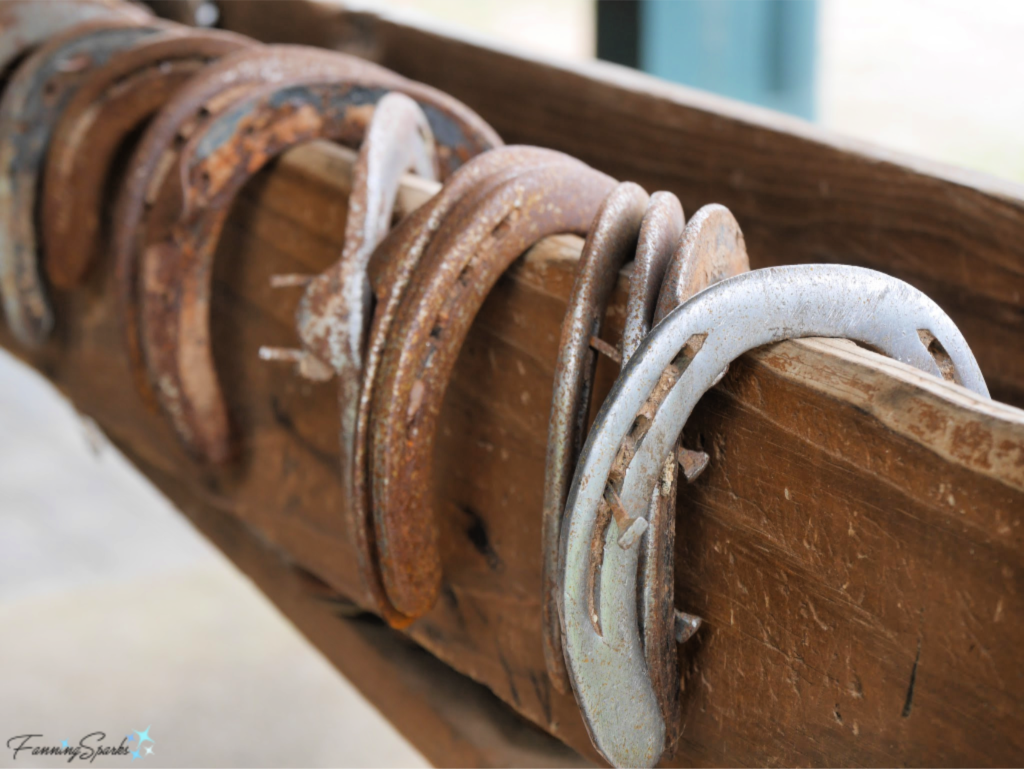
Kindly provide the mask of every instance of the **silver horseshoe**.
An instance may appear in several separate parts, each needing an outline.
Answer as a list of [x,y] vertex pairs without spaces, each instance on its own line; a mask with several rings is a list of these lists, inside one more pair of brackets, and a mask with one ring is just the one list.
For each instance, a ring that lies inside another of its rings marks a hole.
[[[751,349],[787,339],[814,336],[852,339],[870,346],[899,361],[941,378],[943,373],[929,349],[938,346],[944,363],[951,363],[955,382],[987,398],[989,393],[978,365],[959,329],[932,300],[905,282],[866,268],[834,265],[800,265],[765,269],[739,275],[711,286],[671,312],[645,339],[617,380],[596,418],[577,465],[564,516],[561,540],[563,552],[559,605],[569,677],[595,746],[614,766],[655,766],[665,749],[666,727],[647,671],[638,626],[637,578],[638,548],[619,548],[620,526],[612,519],[602,533],[597,524],[613,465],[627,463],[617,498],[633,520],[645,516],[653,487],[692,410],[730,362]],[[632,457],[620,457],[620,447],[636,422],[647,425]],[[591,546],[597,536],[603,536],[604,564],[594,563]]]

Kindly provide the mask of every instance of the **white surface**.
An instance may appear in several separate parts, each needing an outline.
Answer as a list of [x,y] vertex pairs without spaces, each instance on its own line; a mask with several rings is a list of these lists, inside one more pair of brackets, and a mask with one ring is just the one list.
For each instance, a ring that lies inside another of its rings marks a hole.
[[[6,354],[0,352],[0,766],[59,766],[66,762],[21,754],[16,762],[4,746],[11,736],[42,733],[39,744],[73,743],[97,729],[108,732],[108,740],[151,727],[154,753],[137,766],[429,766],[426,762],[230,563],[210,545],[40,377]],[[127,766],[128,757],[98,758],[91,766]]]

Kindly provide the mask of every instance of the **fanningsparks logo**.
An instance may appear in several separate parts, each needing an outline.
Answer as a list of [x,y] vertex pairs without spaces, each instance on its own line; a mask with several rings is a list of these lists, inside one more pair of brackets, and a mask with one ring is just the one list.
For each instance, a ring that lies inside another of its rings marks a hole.
[[154,749],[155,741],[149,734],[152,727],[148,727],[143,731],[136,731],[125,736],[117,746],[103,744],[107,737],[106,732],[98,731],[85,735],[75,745],[65,738],[59,745],[47,745],[43,734],[28,734],[15,736],[7,740],[7,748],[13,751],[13,759],[17,760],[21,752],[26,752],[26,756],[66,757],[69,764],[76,759],[92,762],[99,756],[130,756],[133,763],[150,755],[155,755]]

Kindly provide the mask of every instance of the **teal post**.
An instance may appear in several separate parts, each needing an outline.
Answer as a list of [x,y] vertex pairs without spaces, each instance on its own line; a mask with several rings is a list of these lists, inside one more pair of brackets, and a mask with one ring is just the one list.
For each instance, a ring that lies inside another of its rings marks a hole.
[[642,0],[638,6],[638,64],[640,69],[663,78],[810,119],[815,118],[815,77],[817,0]]

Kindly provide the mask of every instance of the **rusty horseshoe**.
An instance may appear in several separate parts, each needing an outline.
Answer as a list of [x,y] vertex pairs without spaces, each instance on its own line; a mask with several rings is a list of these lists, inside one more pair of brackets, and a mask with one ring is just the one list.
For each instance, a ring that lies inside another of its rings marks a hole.
[[414,619],[402,613],[393,606],[384,587],[379,540],[388,538],[389,532],[377,530],[370,497],[372,482],[368,467],[369,457],[370,415],[373,396],[373,387],[388,338],[403,296],[422,257],[450,213],[465,196],[493,187],[505,179],[530,167],[567,160],[567,156],[554,151],[531,147],[511,146],[494,149],[471,160],[456,172],[436,194],[399,224],[381,244],[369,266],[371,283],[377,301],[367,340],[352,458],[342,457],[342,472],[348,475],[347,488],[352,490],[349,499],[349,528],[357,550],[363,580],[380,613],[394,627],[404,627]]
[[449,213],[401,298],[373,386],[369,443],[373,455],[371,499],[384,585],[389,599],[398,611],[409,617],[419,617],[433,606],[440,588],[440,561],[431,495],[432,457],[438,418],[448,380],[471,324],[492,286],[513,261],[544,236],[566,232],[585,233],[614,180],[569,157],[562,161],[526,170],[476,195],[467,196]]
[[156,406],[156,397],[148,379],[139,340],[138,277],[139,264],[147,243],[165,238],[180,216],[183,193],[181,175],[173,172],[179,165],[179,155],[187,140],[232,104],[256,88],[299,81],[305,78],[338,78],[371,66],[359,60],[332,52],[292,45],[255,46],[229,55],[206,67],[177,91],[148,125],[127,166],[114,209],[111,238],[119,316],[131,369],[137,389],[149,405]]
[[141,7],[121,0],[49,0],[43,3],[36,0],[7,0],[0,4],[0,82],[9,76],[12,64],[34,48],[62,32],[85,22],[113,18],[127,19],[142,23],[152,19],[151,14]]
[[43,179],[40,219],[43,244],[43,263],[51,283],[59,288],[70,288],[80,283],[96,255],[105,207],[103,201],[116,155],[130,136],[167,102],[177,89],[209,63],[233,51],[255,45],[253,40],[229,32],[193,30],[184,27],[145,39],[112,58],[107,65],[98,69],[84,82],[61,116],[52,138]]
[[227,413],[216,376],[209,344],[209,315],[210,269],[218,237],[232,201],[245,182],[271,159],[292,146],[321,138],[354,144],[361,140],[375,103],[391,90],[404,93],[419,102],[438,141],[438,156],[443,175],[452,172],[467,158],[501,142],[490,127],[465,106],[439,92],[361,62],[346,75],[308,82],[260,87],[215,116],[191,137],[179,155],[178,168],[184,187],[178,215],[167,220],[171,225],[167,233],[146,232],[147,246],[142,250],[138,299],[142,348],[150,382],[183,443],[194,455],[211,462],[223,462],[232,455]]
[[[666,747],[671,750],[679,738],[679,666],[677,646],[692,636],[702,623],[700,617],[675,609],[674,593],[676,501],[681,469],[687,483],[694,481],[707,465],[710,457],[702,451],[692,451],[679,446],[676,453],[665,461],[659,480],[652,493],[646,530],[641,541],[638,582],[639,616],[646,666],[666,727]],[[703,207],[687,222],[680,241],[666,270],[652,321],[642,332],[641,339],[670,312],[695,294],[720,281],[749,270],[749,262],[742,233],[732,213],[724,206],[712,204]],[[630,359],[625,355],[623,365]]]
[[46,339],[53,327],[53,318],[38,258],[34,214],[43,166],[53,130],[64,108],[90,74],[119,52],[130,47],[145,37],[167,29],[167,24],[155,21],[142,24],[135,20],[113,18],[81,24],[60,34],[34,52],[18,67],[8,83],[0,103],[0,291],[8,324],[18,341],[29,347],[39,346]]

